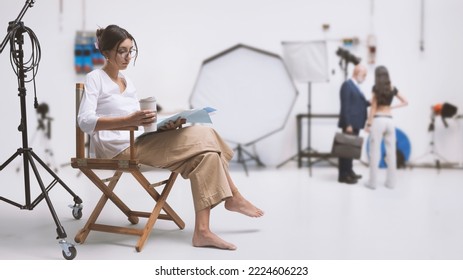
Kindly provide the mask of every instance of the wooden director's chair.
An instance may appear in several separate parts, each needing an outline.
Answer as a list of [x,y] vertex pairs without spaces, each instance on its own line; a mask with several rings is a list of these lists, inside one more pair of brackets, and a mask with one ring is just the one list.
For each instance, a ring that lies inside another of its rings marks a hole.
[[[130,159],[126,160],[91,158],[86,157],[85,144],[85,135],[78,125],[77,120],[77,116],[81,100],[84,90],[84,85],[80,83],[76,83],[76,157],[71,159],[71,166],[78,169],[90,179],[103,193],[84,227],[79,231],[75,237],[76,243],[83,243],[86,239],[90,231],[98,231],[111,233],[115,233],[140,236],[135,247],[137,252],[141,251],[157,219],[171,220],[181,229],[185,228],[185,223],[167,203],[166,200],[170,192],[177,177],[177,173],[172,172],[167,180],[165,180],[151,184],[141,172],[138,160],[134,158],[135,153],[134,142],[134,131],[137,127],[120,128],[116,130],[126,130],[130,135]],[[154,200],[155,204],[151,212],[133,211],[113,192],[115,187],[123,173],[131,173],[136,180],[143,188]],[[129,225],[122,227],[95,223],[109,198],[127,217],[131,224],[137,224],[139,221],[139,217],[147,218],[146,224],[142,229]],[[110,178],[106,179],[101,179],[93,170],[107,170],[114,171],[114,175]],[[154,188],[165,186],[160,193]],[[164,213],[160,213],[162,209]]]

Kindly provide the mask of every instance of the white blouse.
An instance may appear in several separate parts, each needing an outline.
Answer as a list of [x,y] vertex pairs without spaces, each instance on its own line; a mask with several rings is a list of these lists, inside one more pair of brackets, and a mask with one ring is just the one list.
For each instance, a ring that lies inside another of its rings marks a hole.
[[[126,82],[126,87],[125,91],[121,93],[118,85],[101,69],[96,69],[86,75],[84,94],[80,105],[78,117],[78,123],[82,131],[90,135],[90,142],[89,153],[90,157],[105,158],[112,158],[128,147],[130,139],[129,131],[120,131],[106,130],[94,131],[98,118],[104,116],[125,116],[134,112],[140,110],[139,101],[136,93],[136,89],[132,82],[119,71],[119,76]],[[143,126],[139,130],[135,132],[137,136],[143,133]]]

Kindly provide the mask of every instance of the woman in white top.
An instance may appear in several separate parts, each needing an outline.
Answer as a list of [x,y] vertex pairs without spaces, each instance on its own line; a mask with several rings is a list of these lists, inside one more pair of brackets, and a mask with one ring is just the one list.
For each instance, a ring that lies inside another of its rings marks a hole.
[[[195,209],[195,228],[192,240],[193,246],[202,247],[209,246],[232,250],[236,249],[235,245],[223,240],[212,232],[209,226],[210,210],[223,201],[226,209],[252,217],[261,217],[264,213],[244,198],[238,191],[230,176],[228,169],[228,164],[234,153],[212,128],[204,126],[192,126],[181,128],[185,120],[179,119],[160,128],[158,132],[145,135],[136,140],[136,156],[142,164],[163,168],[179,173],[182,177],[190,179]],[[79,111],[78,120],[80,128],[91,136],[90,149],[93,156],[100,158],[126,158],[129,154],[129,137],[127,131],[115,131],[110,129],[129,126],[141,126],[152,123],[156,120],[156,112],[147,110],[140,110],[139,102],[134,84],[121,71],[127,68],[132,58],[136,59],[138,53],[135,39],[124,29],[114,24],[96,31],[98,48],[105,57],[106,62],[102,69],[94,70],[86,76],[85,91]]]
[[[396,140],[395,127],[391,110],[397,108],[407,106],[408,102],[404,96],[400,93],[396,87],[392,86],[388,70],[383,66],[378,66],[375,70],[375,84],[372,90],[373,94],[371,102],[371,107],[367,121],[365,130],[370,134],[370,144],[369,148],[370,154],[370,176],[366,186],[371,189],[375,189],[378,184],[378,180],[377,176],[379,171],[379,166],[381,151],[381,142],[384,140],[386,151],[387,174],[385,186],[392,189],[395,185],[397,161],[396,160]],[[395,96],[400,102],[395,105],[391,105]]]

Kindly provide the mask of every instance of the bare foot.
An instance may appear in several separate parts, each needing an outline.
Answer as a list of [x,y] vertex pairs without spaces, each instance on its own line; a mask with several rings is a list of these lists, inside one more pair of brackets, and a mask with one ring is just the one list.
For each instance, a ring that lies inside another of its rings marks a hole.
[[194,247],[213,247],[226,250],[235,250],[238,248],[233,244],[225,241],[210,231],[201,232],[197,232],[195,231],[193,236],[192,243]]
[[260,217],[264,215],[264,212],[260,209],[256,207],[242,196],[238,191],[235,191],[232,197],[226,200],[224,205],[227,210],[237,212],[245,215],[251,217]]

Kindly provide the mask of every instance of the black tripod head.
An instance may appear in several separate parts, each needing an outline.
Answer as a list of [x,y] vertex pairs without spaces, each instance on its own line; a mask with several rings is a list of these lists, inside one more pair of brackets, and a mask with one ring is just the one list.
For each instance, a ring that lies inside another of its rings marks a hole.
[[1,44],[0,47],[0,53],[2,53],[8,42],[9,41],[13,39],[12,36],[13,31],[16,27],[17,25],[21,23],[22,25],[21,21],[26,12],[29,7],[33,7],[35,0],[27,0],[21,11],[18,16],[14,21],[9,22],[9,25],[7,31],[8,32]]

